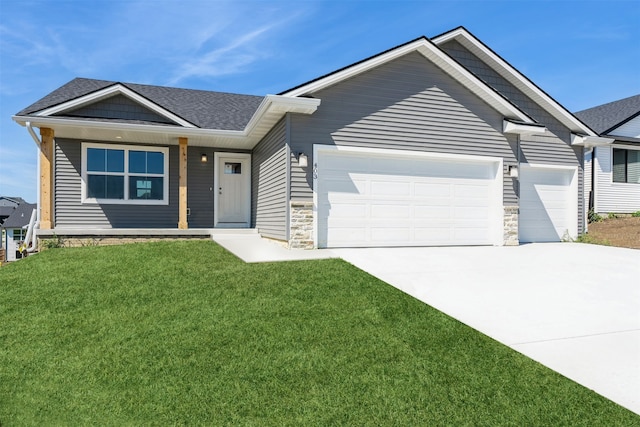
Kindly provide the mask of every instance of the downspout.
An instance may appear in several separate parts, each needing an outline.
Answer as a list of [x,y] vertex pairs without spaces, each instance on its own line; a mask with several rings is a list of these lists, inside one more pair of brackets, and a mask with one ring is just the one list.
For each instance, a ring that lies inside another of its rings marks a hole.
[[[36,242],[37,229],[39,228],[41,216],[40,203],[40,185],[37,185],[36,215],[35,222],[32,213],[32,216],[27,233],[27,239],[25,239],[25,244],[27,247],[26,251],[29,253],[34,252],[37,246],[34,242]],[[35,142],[39,150],[41,149],[41,141],[34,131],[30,121],[25,123],[27,129]],[[41,165],[40,154],[37,157],[37,175],[39,180],[41,170]],[[30,242],[32,246],[29,246]]]

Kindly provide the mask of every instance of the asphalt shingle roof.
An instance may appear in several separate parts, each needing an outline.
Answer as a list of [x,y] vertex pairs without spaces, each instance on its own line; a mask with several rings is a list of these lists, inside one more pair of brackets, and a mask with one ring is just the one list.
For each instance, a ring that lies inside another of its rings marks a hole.
[[157,86],[80,78],[76,78],[18,113],[21,116],[33,114],[41,110],[55,106],[89,94],[119,83],[156,104],[200,128],[210,129],[243,130],[265,97],[259,96]]
[[587,109],[574,113],[578,118],[599,134],[604,134],[636,115],[640,114],[640,94]]
[[4,223],[2,225],[3,228],[21,228],[26,225],[28,225],[33,210],[36,209],[36,204],[22,203],[17,207],[9,217],[5,219]]

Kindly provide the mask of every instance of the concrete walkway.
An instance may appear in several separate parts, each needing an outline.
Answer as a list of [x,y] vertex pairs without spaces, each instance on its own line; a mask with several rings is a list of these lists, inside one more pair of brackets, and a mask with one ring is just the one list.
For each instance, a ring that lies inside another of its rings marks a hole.
[[274,241],[262,238],[258,233],[253,230],[247,230],[247,232],[242,232],[238,230],[216,230],[212,235],[213,240],[238,257],[247,263],[302,260],[334,258],[339,257],[330,250],[317,250],[287,249],[282,245]]
[[583,244],[550,243],[524,245],[516,247],[379,248],[367,249],[333,249],[334,254],[405,292],[625,407],[640,414],[640,251]]

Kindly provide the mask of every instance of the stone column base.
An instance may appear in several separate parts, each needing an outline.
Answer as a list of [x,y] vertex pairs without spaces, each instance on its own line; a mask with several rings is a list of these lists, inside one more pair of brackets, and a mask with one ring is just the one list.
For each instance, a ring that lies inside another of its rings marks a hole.
[[313,222],[313,202],[309,201],[290,201],[290,227],[289,248],[314,249]]
[[504,206],[504,226],[503,237],[505,246],[518,246],[519,244],[518,224],[519,206]]

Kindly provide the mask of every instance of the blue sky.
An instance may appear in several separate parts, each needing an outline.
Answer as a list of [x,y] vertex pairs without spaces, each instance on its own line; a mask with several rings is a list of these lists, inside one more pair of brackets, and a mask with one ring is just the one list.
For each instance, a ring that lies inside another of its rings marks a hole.
[[36,199],[36,146],[26,130],[11,120],[11,116],[72,79],[78,77],[259,95],[277,93],[420,36],[432,37],[461,25],[469,30],[568,109],[576,111],[640,93],[640,0],[541,0],[357,1],[288,1],[144,0],[136,1],[114,0],[37,1],[19,0],[0,0],[0,195],[20,196],[32,202]]

